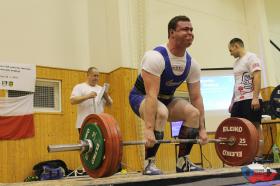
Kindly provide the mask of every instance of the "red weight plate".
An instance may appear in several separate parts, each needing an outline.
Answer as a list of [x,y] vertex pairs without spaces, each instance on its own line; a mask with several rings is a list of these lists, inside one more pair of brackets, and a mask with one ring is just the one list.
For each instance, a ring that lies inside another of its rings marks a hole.
[[114,156],[112,159],[112,161],[110,171],[106,176],[110,176],[117,172],[117,168],[118,169],[122,159],[122,139],[118,123],[117,122],[114,118],[114,117],[110,115],[105,113],[101,113],[100,116],[104,118],[109,126],[110,126],[111,132],[113,138]]
[[118,163],[119,156],[121,148],[120,145],[121,144],[119,138],[117,131],[116,121],[111,115],[103,113],[99,114],[104,120],[109,127],[111,131],[112,137],[114,157],[113,155],[111,164],[110,169],[105,176],[109,176],[113,175],[116,171]]
[[110,115],[111,124],[115,126],[115,127],[110,128],[114,130],[110,131],[115,134],[114,137],[114,144],[116,148],[116,150],[114,154],[115,156],[114,162],[112,162],[111,171],[108,176],[110,176],[117,172],[118,169],[122,159],[122,149],[123,151],[122,143],[122,139],[120,134],[120,130],[117,121],[111,116]]
[[235,139],[235,143],[231,145],[226,143],[216,143],[215,145],[217,153],[219,157],[225,164],[233,166],[238,166],[246,164],[254,159],[258,148],[259,139],[257,130],[253,124],[249,121],[243,118],[236,118],[232,117],[234,118],[229,118],[224,120],[219,126],[216,132],[215,137],[217,139],[226,139],[233,138]]
[[99,115],[94,114],[90,114],[92,115],[87,116],[83,122],[82,126],[82,130],[87,124],[95,123],[100,129],[102,133],[102,135],[104,139],[104,149],[105,149],[103,162],[102,163],[97,169],[91,170],[88,166],[87,168],[87,164],[82,161],[82,157],[81,159],[83,166],[86,171],[88,175],[94,178],[97,178],[106,176],[110,170],[112,159],[112,158],[114,154],[113,141],[113,137],[111,133],[110,126],[105,122],[107,122],[104,118]]

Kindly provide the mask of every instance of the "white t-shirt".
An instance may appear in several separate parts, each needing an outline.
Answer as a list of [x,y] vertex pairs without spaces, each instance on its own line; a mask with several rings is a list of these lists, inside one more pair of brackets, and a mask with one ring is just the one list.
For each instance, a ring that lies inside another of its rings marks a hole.
[[[97,102],[94,98],[90,99],[89,99],[82,102],[77,105],[77,113],[76,128],[81,128],[81,126],[85,118],[89,115],[94,113],[97,114],[104,112],[104,106],[106,102],[106,101],[103,97],[99,104],[97,104]],[[93,91],[97,93],[98,96],[102,89],[102,87],[98,85],[97,85],[93,87],[84,82],[85,83],[78,84],[74,87],[71,94],[71,98],[78,96],[83,96],[88,94],[92,92]]]
[[234,102],[253,98],[253,72],[258,71],[256,70],[261,70],[261,66],[259,58],[254,53],[248,52],[244,55],[244,56],[236,60],[235,64],[234,62],[233,70],[235,78],[234,95]]
[[[141,63],[141,69],[143,69],[148,72],[156,76],[160,77],[165,68],[165,62],[163,57],[159,52],[154,50],[150,50],[145,53]],[[166,48],[170,61],[173,73],[178,76],[182,74],[184,72],[186,64],[186,54],[182,57],[178,57],[174,55],[171,53],[166,45],[161,45],[161,46]],[[191,65],[189,73],[186,80],[187,83],[194,83],[199,81],[200,79],[200,68],[197,62],[192,58],[191,59]]]

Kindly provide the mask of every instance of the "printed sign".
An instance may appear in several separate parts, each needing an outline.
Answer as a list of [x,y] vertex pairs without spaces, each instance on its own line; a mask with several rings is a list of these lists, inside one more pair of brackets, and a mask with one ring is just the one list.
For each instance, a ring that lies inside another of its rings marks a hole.
[[36,66],[33,64],[20,64],[4,63],[0,63],[0,89],[8,90],[12,90],[25,91],[33,92],[35,91],[36,73]]

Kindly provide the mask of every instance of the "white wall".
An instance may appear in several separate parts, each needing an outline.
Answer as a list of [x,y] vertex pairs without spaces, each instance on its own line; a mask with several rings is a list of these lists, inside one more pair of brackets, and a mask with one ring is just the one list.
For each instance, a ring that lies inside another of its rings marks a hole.
[[114,0],[88,0],[89,22],[90,49],[90,64],[97,67],[100,71],[105,72],[109,72],[121,66],[121,49],[120,42],[121,44],[120,35],[121,30],[120,27],[120,22],[118,5],[118,1]]
[[279,46],[280,44],[280,13],[279,9],[280,5],[280,1],[278,0],[265,0],[265,5],[267,17],[268,22],[269,30],[271,34],[272,39],[278,40],[276,41],[279,42]]
[[45,66],[78,69],[87,69],[89,65],[89,57],[88,24],[87,0],[4,0],[0,0],[0,21],[1,25],[0,34],[0,62],[2,61],[18,63],[27,63]]
[[[280,47],[280,13],[279,9],[280,5],[280,1],[278,0],[266,0],[265,3],[266,13],[267,15],[268,27],[270,35],[270,39],[279,47]],[[280,84],[280,75],[279,71],[280,67],[280,52],[272,46],[270,47],[272,52],[274,65],[278,72],[278,73],[274,74],[277,76],[276,79],[278,84]]]
[[137,1],[117,0],[17,0],[0,0],[0,20],[1,24],[0,35],[0,61],[19,63],[28,63],[45,66],[67,68],[72,69],[85,70],[90,66],[96,66],[101,72],[110,72],[119,67],[136,67],[140,59],[138,52],[138,41],[137,29],[138,25],[135,25],[138,16],[137,9]]

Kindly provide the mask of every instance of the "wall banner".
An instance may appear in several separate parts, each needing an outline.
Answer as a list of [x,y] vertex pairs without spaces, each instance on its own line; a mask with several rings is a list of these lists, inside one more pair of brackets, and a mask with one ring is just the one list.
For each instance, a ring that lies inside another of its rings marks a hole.
[[25,91],[33,92],[35,91],[36,73],[36,65],[32,64],[21,64],[5,63],[1,63],[0,61],[0,89],[8,90],[12,90]]

